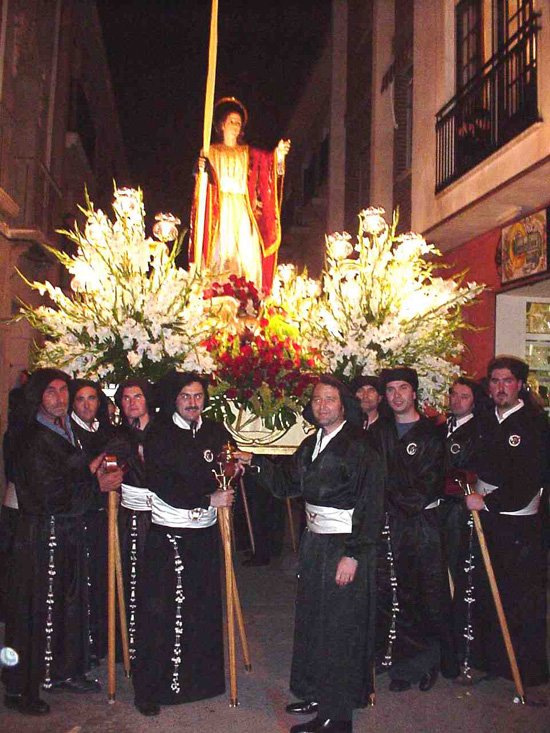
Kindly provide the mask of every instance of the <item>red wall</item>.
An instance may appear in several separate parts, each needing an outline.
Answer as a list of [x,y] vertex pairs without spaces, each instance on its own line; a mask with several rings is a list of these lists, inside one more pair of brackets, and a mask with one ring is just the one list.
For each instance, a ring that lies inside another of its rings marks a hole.
[[501,233],[500,228],[490,231],[445,254],[440,260],[451,266],[449,270],[442,270],[441,275],[467,270],[466,280],[484,284],[488,287],[477,304],[465,309],[465,321],[481,330],[473,331],[467,330],[462,333],[466,348],[460,365],[466,373],[477,378],[484,376],[487,364],[494,355],[495,331],[495,315],[496,293],[501,286],[499,273],[496,268],[495,257]]

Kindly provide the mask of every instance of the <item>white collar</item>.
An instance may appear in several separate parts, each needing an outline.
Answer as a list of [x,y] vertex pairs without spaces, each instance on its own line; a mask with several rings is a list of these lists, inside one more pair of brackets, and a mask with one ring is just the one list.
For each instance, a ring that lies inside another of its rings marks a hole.
[[76,424],[85,430],[89,432],[96,432],[99,428],[99,422],[96,417],[90,426],[81,419],[80,420],[79,416],[72,410],[71,417]]
[[497,407],[495,405],[495,413],[497,420],[500,424],[512,414],[518,411],[524,407],[524,401],[520,398],[517,404],[505,412],[504,412],[502,416],[498,413]]
[[328,434],[325,433],[323,428],[318,429],[316,444],[312,456],[312,461],[325,449],[328,444],[342,429],[346,423],[345,419],[335,430]]
[[468,414],[461,417],[457,418],[452,431],[450,430],[451,422],[453,416],[451,415],[448,421],[448,430],[447,437],[453,433],[457,429],[468,422],[475,416],[472,412]]
[[[191,425],[183,418],[181,416],[176,410],[173,414],[172,419],[175,425],[180,428],[186,430],[191,430]],[[202,416],[200,416],[196,422],[195,432],[201,428],[202,424]]]

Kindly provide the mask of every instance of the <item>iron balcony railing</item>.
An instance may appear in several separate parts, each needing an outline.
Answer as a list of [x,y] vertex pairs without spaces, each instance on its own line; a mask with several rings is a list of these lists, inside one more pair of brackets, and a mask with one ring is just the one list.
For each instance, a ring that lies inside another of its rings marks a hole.
[[538,15],[533,15],[461,90],[436,114],[436,192],[440,191],[459,178],[539,119],[537,97],[537,49]]

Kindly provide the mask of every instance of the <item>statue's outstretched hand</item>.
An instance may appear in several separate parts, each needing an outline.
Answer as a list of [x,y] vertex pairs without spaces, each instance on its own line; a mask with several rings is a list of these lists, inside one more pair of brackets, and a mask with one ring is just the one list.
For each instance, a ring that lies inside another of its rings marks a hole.
[[278,159],[281,163],[285,158],[288,153],[289,153],[291,145],[291,139],[281,139],[278,144],[276,150]]

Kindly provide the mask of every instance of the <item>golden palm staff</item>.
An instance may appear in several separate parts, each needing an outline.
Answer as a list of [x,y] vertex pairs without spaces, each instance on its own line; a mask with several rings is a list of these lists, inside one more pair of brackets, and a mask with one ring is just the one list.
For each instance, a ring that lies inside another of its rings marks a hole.
[[210,147],[211,132],[213,115],[217,55],[218,31],[218,0],[212,0],[207,78],[206,85],[204,122],[203,129],[203,142],[198,174],[198,203],[196,221],[196,230],[194,240],[194,261],[197,269],[201,270],[202,260],[202,248],[204,233],[208,176],[204,168],[204,160],[208,155]]

